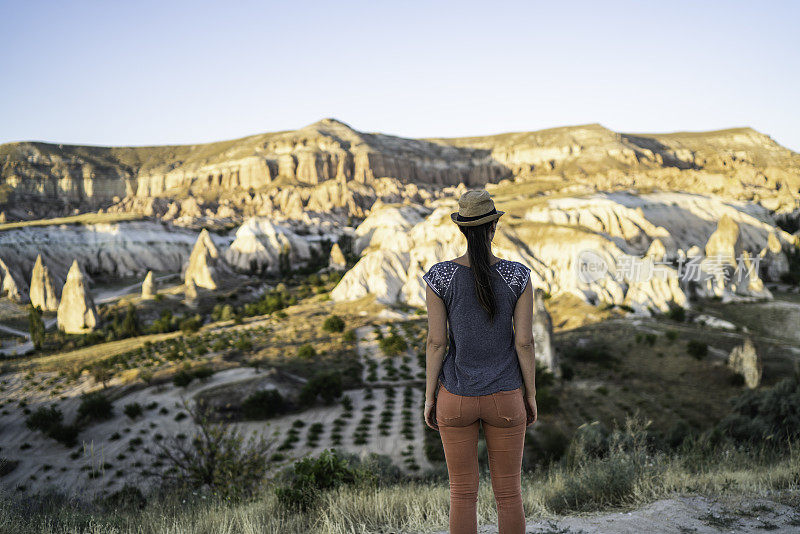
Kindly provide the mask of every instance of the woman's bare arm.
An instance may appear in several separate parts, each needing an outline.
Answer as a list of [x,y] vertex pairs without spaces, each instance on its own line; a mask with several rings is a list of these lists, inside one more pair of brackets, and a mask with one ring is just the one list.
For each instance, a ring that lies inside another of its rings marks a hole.
[[430,403],[434,401],[440,373],[445,352],[447,337],[446,327],[447,315],[444,302],[433,290],[430,286],[426,284],[426,297],[428,316],[428,330],[426,348],[426,387],[425,400]]
[[533,301],[532,282],[528,280],[527,285],[517,301],[514,313],[514,340],[524,384],[524,393],[526,397],[535,397],[536,390],[535,383],[535,358],[534,343],[532,331],[533,309]]

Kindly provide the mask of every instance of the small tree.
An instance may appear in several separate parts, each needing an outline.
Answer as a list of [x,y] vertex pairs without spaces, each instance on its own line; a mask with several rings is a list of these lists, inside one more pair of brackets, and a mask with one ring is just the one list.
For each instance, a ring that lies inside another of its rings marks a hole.
[[90,369],[90,372],[93,378],[97,383],[101,383],[104,389],[107,387],[108,381],[112,378],[113,374],[111,369],[101,362],[92,366]]
[[124,337],[134,337],[140,334],[141,328],[136,309],[133,303],[128,303],[126,314],[122,322],[121,328],[121,332]]
[[28,319],[30,336],[35,350],[41,349],[45,338],[45,327],[41,317],[42,313],[40,307],[34,307],[29,304],[28,311]]
[[195,426],[195,434],[189,437],[174,436],[155,443],[155,450],[152,454],[168,465],[164,472],[150,472],[151,475],[160,477],[164,480],[192,490],[208,490],[225,499],[237,500],[250,496],[260,485],[267,473],[274,440],[252,434],[247,440],[235,426],[211,422],[208,409],[201,402],[190,406],[188,402],[184,402],[184,407]]
[[257,420],[270,418],[284,410],[285,406],[285,402],[282,396],[278,391],[274,390],[264,390],[255,392],[246,398],[242,405],[242,413],[245,418]]

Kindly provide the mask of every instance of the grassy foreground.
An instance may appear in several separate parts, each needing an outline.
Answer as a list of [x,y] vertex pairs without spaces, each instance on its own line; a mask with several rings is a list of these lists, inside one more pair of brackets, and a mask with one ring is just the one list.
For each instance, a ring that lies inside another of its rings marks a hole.
[[[422,532],[447,529],[449,496],[446,478],[432,475],[426,480],[344,486],[322,493],[314,506],[304,513],[284,507],[269,486],[247,501],[227,502],[192,494],[152,497],[147,502],[85,503],[55,495],[30,497],[0,496],[0,531],[18,534],[49,533],[145,533],[174,534],[279,532],[292,533]],[[590,442],[572,446],[564,461],[536,473],[523,474],[523,498],[527,519],[545,518],[560,514],[633,507],[678,494],[761,496],[772,491],[800,488],[800,453],[794,442],[778,448],[762,449],[723,444],[712,446],[701,440],[690,440],[675,450],[663,453],[648,444],[643,425],[630,419],[626,428],[614,432],[604,453],[599,455],[592,451]],[[479,524],[496,524],[497,520],[490,480],[485,472],[481,479],[478,507]]]

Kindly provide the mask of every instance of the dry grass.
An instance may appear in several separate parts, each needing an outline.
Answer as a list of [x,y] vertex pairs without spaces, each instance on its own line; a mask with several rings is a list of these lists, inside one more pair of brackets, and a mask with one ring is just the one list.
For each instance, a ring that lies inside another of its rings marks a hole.
[[[375,532],[426,532],[447,530],[449,494],[446,482],[408,481],[385,487],[343,487],[325,494],[316,507],[304,514],[290,512],[282,508],[269,488],[252,501],[239,504],[198,500],[187,502],[174,499],[153,499],[143,511],[97,511],[72,502],[42,500],[33,515],[24,513],[12,499],[0,499],[0,525],[18,534],[64,532],[88,534],[111,533],[172,534],[251,533],[262,532],[340,534]],[[577,513],[604,509],[627,510],[661,499],[683,494],[762,496],[775,490],[797,489],[800,455],[795,448],[775,460],[752,452],[729,450],[723,455],[698,450],[658,457],[634,447],[602,460],[585,458],[576,468],[556,467],[542,474],[526,474],[523,478],[523,500],[527,520],[553,518],[559,513]],[[496,524],[497,517],[490,479],[481,477],[478,499],[478,524]],[[622,493],[613,497],[608,487],[622,488]],[[692,467],[696,460],[704,462],[702,471]],[[626,464],[633,464],[635,469],[619,469]]]
[[66,371],[87,366],[105,359],[143,346],[147,341],[154,342],[165,340],[183,335],[181,331],[148,335],[114,341],[81,348],[68,352],[49,355],[15,362],[16,370],[33,370],[37,372],[51,372]]
[[82,224],[84,225],[106,223],[111,223],[136,220],[140,220],[144,218],[141,214],[127,213],[85,213],[77,215],[47,219],[40,219],[24,221],[9,222],[0,224],[0,231],[8,230],[25,227],[34,227],[49,226],[65,224]]

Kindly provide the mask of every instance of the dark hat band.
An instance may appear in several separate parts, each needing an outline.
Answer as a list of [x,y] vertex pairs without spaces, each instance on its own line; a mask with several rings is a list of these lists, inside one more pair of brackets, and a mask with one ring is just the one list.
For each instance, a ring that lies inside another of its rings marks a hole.
[[493,208],[492,210],[484,214],[476,216],[463,216],[459,214],[456,215],[456,219],[461,222],[467,222],[477,220],[484,217],[497,213],[496,208]]

